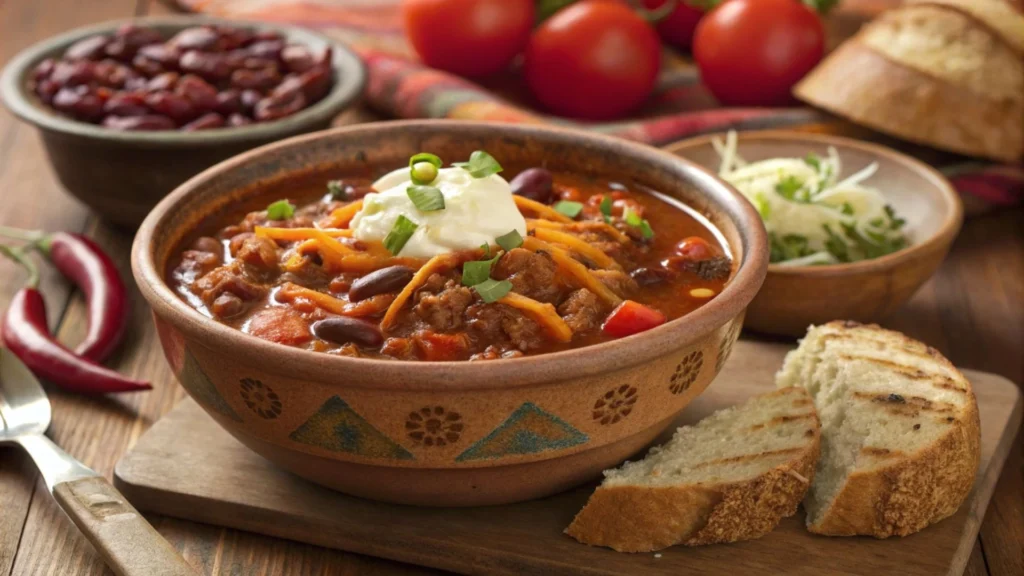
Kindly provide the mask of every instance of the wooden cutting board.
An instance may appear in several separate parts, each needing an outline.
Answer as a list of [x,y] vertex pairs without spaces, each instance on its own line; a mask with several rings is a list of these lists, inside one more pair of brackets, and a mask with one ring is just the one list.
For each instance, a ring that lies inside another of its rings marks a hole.
[[[464,509],[433,509],[384,504],[332,492],[280,470],[234,440],[188,398],[149,430],[120,461],[115,472],[115,483],[136,507],[143,510],[467,574],[480,575],[559,574],[602,575],[806,574],[815,576],[848,574],[961,575],[968,560],[985,510],[1021,419],[1021,395],[1014,383],[995,375],[965,370],[974,387],[980,408],[982,443],[981,465],[974,490],[957,514],[920,533],[903,539],[830,538],[811,535],[803,529],[803,512],[785,520],[774,532],[756,541],[696,548],[674,547],[657,554],[623,554],[582,545],[562,533],[593,490],[594,484],[544,499],[513,505]],[[723,373],[680,417],[680,423],[692,422],[711,412],[772,388],[773,376],[790,345],[741,341]]]

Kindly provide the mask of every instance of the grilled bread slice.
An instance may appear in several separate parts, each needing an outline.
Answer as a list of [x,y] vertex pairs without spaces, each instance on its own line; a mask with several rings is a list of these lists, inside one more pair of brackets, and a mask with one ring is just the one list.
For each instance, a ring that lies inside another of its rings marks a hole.
[[821,456],[812,485],[804,503],[809,531],[829,535],[870,535],[880,538],[909,535],[954,513],[969,493],[978,468],[980,436],[978,409],[970,383],[937,351],[899,333],[853,322],[834,322],[810,329],[798,348],[788,355],[777,377],[778,387],[804,387],[814,398],[822,424]]
[[716,412],[695,425],[680,427],[670,442],[652,449],[645,459],[605,472],[606,478],[565,532],[585,544],[605,546],[624,552],[654,551],[677,544],[697,545],[744,540],[760,537],[773,529],[782,518],[794,514],[812,479],[819,450],[819,423],[811,398],[802,388],[787,388],[752,398],[743,404]]

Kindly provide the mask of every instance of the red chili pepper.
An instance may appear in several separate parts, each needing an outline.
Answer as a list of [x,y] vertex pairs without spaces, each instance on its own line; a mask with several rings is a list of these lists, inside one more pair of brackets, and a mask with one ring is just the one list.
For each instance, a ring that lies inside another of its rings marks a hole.
[[86,393],[126,392],[148,390],[152,388],[148,382],[131,379],[91,361],[77,356],[54,339],[49,332],[46,321],[45,303],[41,294],[35,287],[39,277],[30,261],[23,255],[2,245],[0,251],[24,265],[31,272],[29,286],[17,292],[5,314],[0,334],[6,346],[36,374],[67,390]]
[[0,235],[28,240],[44,254],[62,274],[82,290],[87,300],[88,318],[87,335],[74,351],[76,355],[98,362],[105,360],[118,346],[126,333],[130,311],[130,302],[128,293],[112,260],[89,238],[76,234],[60,232],[47,235],[40,232],[0,227]]

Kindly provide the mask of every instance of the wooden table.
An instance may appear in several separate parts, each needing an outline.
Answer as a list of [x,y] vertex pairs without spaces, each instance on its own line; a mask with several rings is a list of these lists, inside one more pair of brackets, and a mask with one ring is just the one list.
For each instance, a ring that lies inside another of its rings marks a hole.
[[[969,220],[939,274],[887,325],[933,345],[960,366],[1002,374],[1018,384],[1024,381],[1024,211],[1017,210]],[[124,349],[111,365],[125,373],[150,379],[156,387],[151,393],[104,398],[87,398],[49,390],[54,410],[51,437],[87,465],[110,477],[115,463],[137,438],[183,396],[160,352],[145,303],[135,294],[133,324]],[[57,508],[30,460],[16,449],[0,449],[0,574],[21,576],[109,574],[94,550]],[[239,575],[344,574],[429,574],[435,571],[216,527],[153,516],[149,519],[202,573]],[[81,231],[91,236],[114,256],[128,279],[131,234],[109,228],[62,190],[51,171],[36,132],[0,109],[0,224],[49,230]],[[153,0],[107,0],[89,3],[59,0],[0,0],[0,66],[28,44],[62,31],[96,21],[167,11]],[[968,568],[969,575],[1014,576],[1024,573],[1024,486],[1021,442],[1019,436],[985,519]],[[49,321],[64,342],[76,342],[86,329],[83,301],[55,271],[46,268],[41,285],[49,304]],[[5,309],[24,276],[8,262],[0,262],[0,309]],[[344,123],[373,118],[358,110],[338,121]]]

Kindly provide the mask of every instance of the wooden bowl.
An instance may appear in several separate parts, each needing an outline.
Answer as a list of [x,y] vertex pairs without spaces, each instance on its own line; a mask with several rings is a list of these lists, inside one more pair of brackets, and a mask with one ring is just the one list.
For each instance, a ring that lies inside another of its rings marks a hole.
[[[219,162],[247,150],[292,136],[328,128],[333,118],[359,99],[366,81],[366,73],[360,58],[348,48],[309,30],[287,25],[183,16],[170,16],[115,20],[73,30],[40,42],[22,51],[11,60],[0,75],[0,98],[15,115],[39,129],[50,162],[65,189],[113,223],[122,226],[136,227],[159,200],[190,177]],[[166,131],[117,131],[66,117],[45,105],[29,90],[28,79],[36,65],[45,58],[58,57],[74,42],[92,35],[111,32],[126,23],[156,28],[167,37],[184,28],[206,24],[221,25],[279,32],[289,41],[305,45],[317,52],[332,47],[335,83],[328,94],[314,105],[281,120],[242,127],[192,132]]]
[[[761,284],[767,267],[766,234],[755,210],[737,193],[701,168],[665,152],[613,138],[564,129],[445,121],[416,121],[359,125],[292,139],[251,151],[207,170],[174,191],[152,211],[137,234],[132,252],[133,273],[152,309],[165,355],[185,389],[217,422],[254,451],[298,475],[347,493],[393,502],[436,506],[498,504],[546,496],[589,480],[647,446],[719,372],[741,328],[744,311]],[[536,165],[634,181],[686,201],[721,231],[735,259],[734,274],[721,294],[688,316],[622,340],[556,353],[484,362],[409,362],[345,357],[297,349],[261,340],[216,322],[187,305],[164,282],[167,261],[196,226],[231,213],[271,185],[327,173],[383,174],[423,150],[447,159],[466,158],[475,149],[485,149],[508,166]]]
[[[796,336],[802,336],[809,326],[839,319],[873,322],[881,320],[905,303],[935,272],[945,257],[962,224],[963,212],[959,196],[950,183],[935,169],[913,158],[880,145],[835,136],[783,131],[742,132],[738,136],[738,152],[745,160],[754,161],[777,157],[802,157],[811,152],[824,156],[829,146],[835,147],[841,158],[843,175],[849,175],[876,161],[880,167],[868,183],[882,191],[899,216],[907,220],[905,227],[910,243],[907,248],[884,257],[847,264],[798,267],[769,265],[766,281],[748,310],[745,327],[759,332]],[[712,137],[724,141],[725,133],[689,139],[667,146],[667,150],[717,172],[720,158],[711,145]]]

